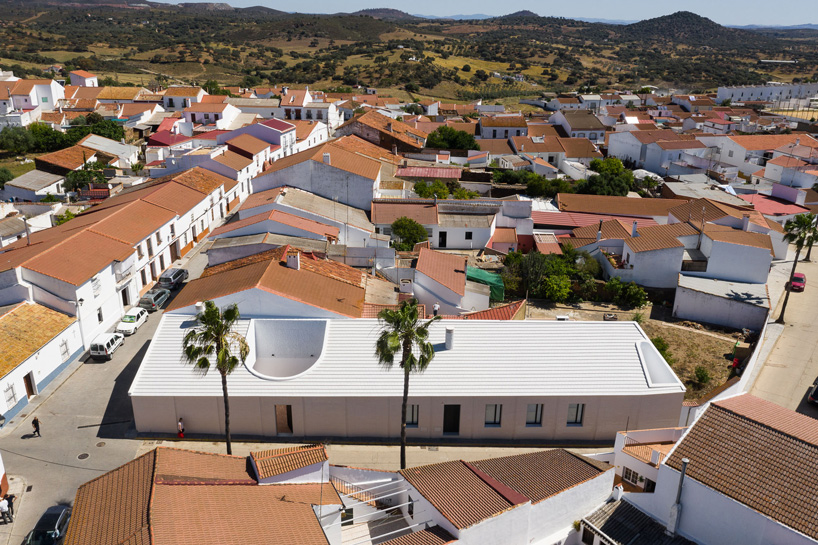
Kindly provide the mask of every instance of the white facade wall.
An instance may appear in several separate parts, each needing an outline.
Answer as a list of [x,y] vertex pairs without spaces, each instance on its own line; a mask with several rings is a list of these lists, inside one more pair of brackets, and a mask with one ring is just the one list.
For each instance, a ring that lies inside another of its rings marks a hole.
[[266,220],[241,228],[215,235],[211,235],[210,239],[229,238],[264,233],[269,233],[325,241],[326,237],[315,233],[271,220]]
[[[412,396],[411,385],[409,403],[419,405],[419,427],[407,429],[407,436],[413,439],[449,439],[455,442],[462,439],[547,441],[551,440],[612,442],[619,431],[629,426],[641,428],[663,428],[677,425],[684,392],[638,396],[549,396],[545,397],[459,396],[454,391],[449,398]],[[394,438],[400,435],[401,397],[347,397],[340,395],[328,395],[324,397],[287,397],[237,396],[231,396],[231,429],[235,434],[277,436],[274,405],[292,405],[293,437],[310,438],[342,437],[349,438]],[[191,433],[223,433],[223,401],[221,396],[206,397],[162,396],[132,396],[136,428],[140,432],[175,433],[178,418],[182,417]],[[443,435],[444,404],[461,405],[459,435]],[[485,404],[502,404],[501,426],[486,427],[485,422]],[[543,420],[540,426],[526,426],[527,405],[534,403],[543,404]],[[567,420],[569,404],[584,403],[583,425],[568,425]],[[191,367],[191,381],[198,379]],[[223,297],[225,303],[237,302]]]
[[641,167],[644,163],[646,156],[646,147],[629,132],[615,132],[610,135],[608,142],[608,153],[609,157],[615,157],[623,161],[632,161]]
[[[792,545],[814,544],[815,541],[688,477],[684,483],[681,501],[682,509],[678,531],[682,536],[700,543],[711,545],[733,545],[739,543],[750,545],[763,545],[776,543]],[[680,473],[663,464],[660,468],[656,489],[653,494],[627,493],[626,499],[664,524],[667,523],[671,507],[675,501]]]
[[[267,205],[260,206],[249,209],[248,213],[242,213],[242,210],[238,210],[239,218],[243,219],[257,214],[279,210],[300,217],[333,226],[339,228],[339,234],[338,243],[352,247],[384,246],[384,242],[372,238],[373,233],[342,222],[338,221],[304,210],[288,206],[282,203],[275,202]],[[230,234],[226,236],[237,236],[239,235]]]
[[5,200],[24,201],[38,202],[49,194],[56,196],[64,196],[63,180],[60,180],[44,188],[38,190],[37,191],[15,186],[8,182],[0,192]]
[[[326,319],[348,318],[342,315],[272,293],[259,288],[255,288],[212,299],[221,308],[234,304],[238,305],[242,318],[266,318],[272,316],[279,318],[288,318],[307,319],[311,318]],[[194,304],[189,306],[167,311],[168,314],[194,315],[198,313]]]
[[622,251],[622,261],[633,266],[630,275],[630,280],[642,286],[661,288],[667,288],[676,287],[678,275],[681,270],[684,252],[684,248],[680,247],[659,250],[639,252],[633,252],[625,241]]
[[662,149],[658,144],[654,143],[646,146],[646,152],[644,166],[646,170],[659,174],[666,174],[671,162],[680,161],[687,154],[702,157],[708,150],[704,148],[679,149],[669,150]]
[[751,101],[774,101],[787,100],[793,98],[808,98],[818,95],[818,83],[786,84],[781,84],[773,85],[758,85],[742,86],[718,87],[716,102],[721,103],[727,100],[734,102]]
[[705,273],[690,273],[691,275],[708,277],[737,282],[758,283],[765,284],[771,267],[772,257],[770,251],[766,249],[714,241],[705,235],[702,239],[702,251],[708,258],[707,269]]
[[374,180],[348,172],[344,170],[312,160],[306,160],[288,168],[263,174],[252,180],[252,192],[255,193],[283,186],[292,186],[328,199],[337,199],[340,203],[369,211],[378,186],[380,181],[380,173]]
[[437,302],[440,304],[440,314],[447,315],[458,315],[466,309],[463,305],[464,296],[458,294],[434,280],[420,271],[415,270],[414,280],[413,284],[414,296],[418,299],[419,303],[426,305],[427,313],[431,314],[433,305]]
[[680,319],[714,324],[739,329],[746,328],[751,330],[760,331],[766,322],[769,312],[768,308],[692,290],[681,286],[677,286],[673,310],[673,316]]

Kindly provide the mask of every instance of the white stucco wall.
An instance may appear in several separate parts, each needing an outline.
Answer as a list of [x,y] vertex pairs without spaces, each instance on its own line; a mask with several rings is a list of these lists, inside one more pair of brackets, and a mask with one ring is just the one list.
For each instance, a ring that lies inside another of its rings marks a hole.
[[738,329],[745,328],[757,331],[761,330],[766,322],[769,309],[764,307],[745,303],[677,286],[673,310],[673,316],[680,319],[714,324]]
[[[255,288],[212,299],[218,307],[223,308],[235,303],[239,308],[242,318],[266,317],[287,318],[348,318],[341,315],[265,291],[259,288]],[[166,311],[169,313],[194,315],[198,312],[193,304],[177,309]]]

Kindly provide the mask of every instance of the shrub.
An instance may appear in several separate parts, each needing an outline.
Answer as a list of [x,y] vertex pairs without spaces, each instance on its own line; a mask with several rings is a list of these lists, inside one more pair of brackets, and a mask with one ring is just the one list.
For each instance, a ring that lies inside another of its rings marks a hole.
[[694,372],[695,380],[699,386],[703,386],[710,382],[711,376],[708,370],[703,366],[700,365],[695,368]]
[[667,362],[668,364],[672,364],[674,362],[674,358],[670,352],[670,348],[668,343],[662,336],[657,336],[650,339],[657,350]]
[[4,167],[0,167],[0,189],[4,188],[5,183],[10,181],[15,177],[12,173],[8,168]]
[[640,325],[644,323],[644,314],[640,312],[638,312],[633,314],[631,318],[635,323],[640,324]]
[[391,224],[392,234],[399,239],[393,244],[397,251],[411,251],[417,243],[427,240],[428,235],[424,227],[414,220],[406,217],[400,217]]
[[446,199],[449,195],[449,189],[441,180],[436,180],[430,184],[424,181],[416,182],[413,189],[416,194],[421,198],[431,198]]

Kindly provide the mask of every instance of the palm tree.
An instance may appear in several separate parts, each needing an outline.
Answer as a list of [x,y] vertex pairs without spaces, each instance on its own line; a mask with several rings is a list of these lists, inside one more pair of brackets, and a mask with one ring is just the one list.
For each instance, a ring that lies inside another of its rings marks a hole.
[[815,226],[816,216],[811,213],[797,215],[786,222],[784,227],[785,231],[784,240],[796,246],[796,253],[786,290],[781,312],[776,322],[782,324],[786,323],[784,318],[794,276],[800,255],[804,245],[813,239],[815,235]]
[[811,252],[815,243],[818,238],[818,222],[813,223],[813,227],[806,241],[806,245],[808,248],[807,254],[804,261],[809,262],[811,261]]
[[[204,309],[196,316],[197,324],[186,333],[183,342],[185,362],[193,365],[205,375],[212,366],[211,357],[215,357],[215,366],[221,376],[225,414],[225,430],[227,454],[232,454],[229,420],[229,402],[227,384],[227,376],[232,373],[240,362],[244,362],[249,352],[249,347],[245,338],[232,329],[240,317],[238,307],[234,304],[220,311],[213,301],[204,301]],[[238,354],[233,353],[237,347]]]
[[401,442],[400,459],[401,469],[406,469],[406,430],[409,378],[411,373],[423,373],[435,356],[433,345],[428,340],[428,330],[430,325],[441,317],[437,316],[424,322],[418,314],[418,300],[412,299],[407,301],[403,301],[398,309],[383,309],[378,316],[382,330],[377,340],[375,349],[380,365],[386,369],[391,369],[395,361],[395,356],[400,352],[400,366],[404,373],[403,395],[401,413]]

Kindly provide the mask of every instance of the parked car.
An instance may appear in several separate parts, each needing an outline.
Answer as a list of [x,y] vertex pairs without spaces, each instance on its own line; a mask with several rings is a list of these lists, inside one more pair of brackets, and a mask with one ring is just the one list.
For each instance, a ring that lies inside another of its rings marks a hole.
[[791,291],[804,291],[806,283],[806,278],[805,274],[801,273],[794,273],[791,285]]
[[163,273],[158,280],[157,284],[162,288],[170,290],[174,290],[180,287],[184,281],[188,278],[189,272],[185,269],[171,268]]
[[618,315],[614,313],[605,313],[603,316],[603,320],[606,321],[617,321],[618,319]]
[[124,336],[120,333],[104,333],[95,338],[90,347],[90,357],[96,360],[111,360],[115,351],[124,343]]
[[155,311],[161,308],[170,296],[170,291],[163,288],[154,288],[149,291],[141,298],[140,298],[138,306],[145,309],[149,312]]
[[127,336],[134,333],[147,321],[148,313],[144,308],[138,307],[134,307],[127,312],[122,318],[116,329],[117,332]]
[[29,533],[23,541],[23,545],[57,545],[63,543],[66,530],[68,526],[71,515],[71,508],[63,505],[49,507],[34,527]]
[[808,395],[808,401],[811,403],[818,405],[818,381],[816,381],[816,382],[811,389],[809,394]]

